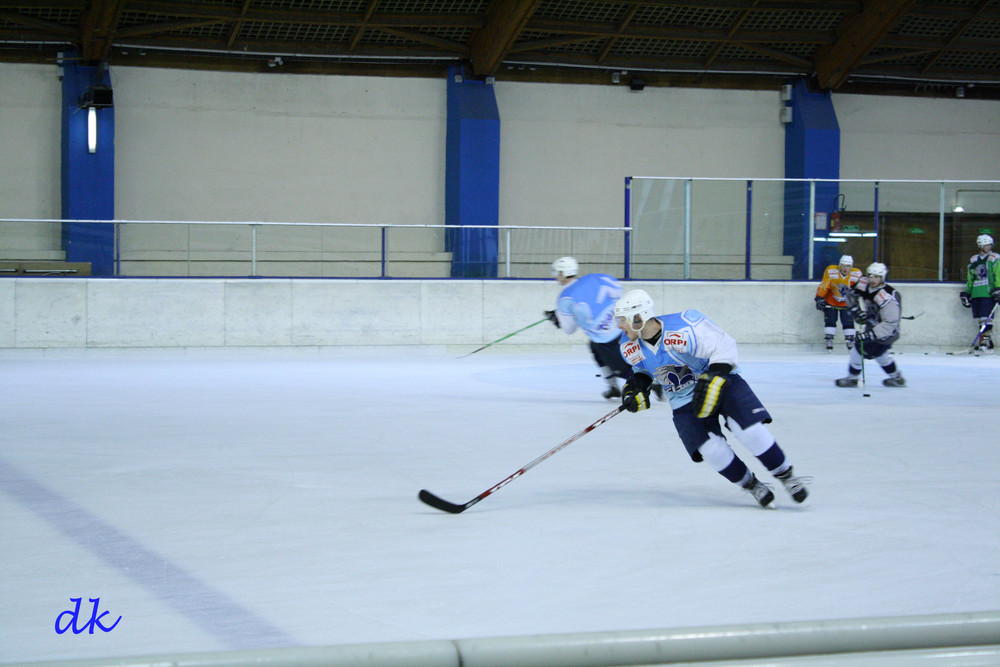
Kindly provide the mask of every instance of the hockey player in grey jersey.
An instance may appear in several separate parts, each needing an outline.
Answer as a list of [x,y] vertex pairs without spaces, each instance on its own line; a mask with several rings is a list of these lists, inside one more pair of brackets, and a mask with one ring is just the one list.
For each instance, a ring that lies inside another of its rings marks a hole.
[[887,271],[885,264],[875,262],[868,267],[866,276],[860,279],[848,297],[849,306],[855,314],[855,322],[866,325],[866,330],[856,335],[854,345],[849,354],[848,375],[835,381],[838,387],[857,387],[864,359],[875,359],[888,377],[883,380],[883,385],[891,387],[905,387],[905,380],[899,370],[890,351],[891,347],[900,337],[901,310],[900,295],[894,288],[886,283]]

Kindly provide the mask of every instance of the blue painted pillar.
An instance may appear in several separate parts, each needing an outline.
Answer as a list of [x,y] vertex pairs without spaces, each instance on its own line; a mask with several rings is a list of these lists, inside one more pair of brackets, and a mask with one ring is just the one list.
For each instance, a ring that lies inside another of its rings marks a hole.
[[[88,110],[81,107],[81,99],[86,91],[95,85],[111,86],[108,69],[79,64],[69,52],[63,65],[62,102],[61,214],[64,220],[114,220],[114,108],[110,107],[96,110],[97,145],[94,154],[88,151]],[[62,243],[67,262],[91,262],[91,274],[97,276],[114,276],[114,229],[112,224],[63,222]]]
[[450,66],[448,73],[447,97],[446,180],[446,225],[491,225],[495,229],[448,229],[446,233],[446,249],[452,253],[451,277],[474,278],[496,278],[498,266],[498,228],[499,194],[499,168],[500,124],[493,84],[466,78],[460,66]]
[[[791,104],[793,111],[792,122],[785,125],[785,178],[840,179],[840,131],[829,92],[810,92],[801,78],[794,83]],[[803,280],[808,278],[809,228],[815,223],[809,216],[810,191],[809,183],[794,183],[785,184],[784,254],[794,256],[793,279]],[[837,210],[839,183],[816,183],[815,213],[826,213],[828,225],[832,211]],[[814,251],[813,276],[818,279],[824,267],[837,261],[839,255],[835,244],[818,242]],[[826,231],[819,231],[818,235],[825,237]]]

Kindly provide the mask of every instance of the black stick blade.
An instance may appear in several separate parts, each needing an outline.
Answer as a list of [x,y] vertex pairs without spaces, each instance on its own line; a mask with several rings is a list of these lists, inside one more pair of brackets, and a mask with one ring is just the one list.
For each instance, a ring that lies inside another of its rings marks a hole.
[[470,505],[459,505],[446,501],[426,490],[421,490],[418,495],[419,499],[426,504],[439,510],[454,514],[462,513]]

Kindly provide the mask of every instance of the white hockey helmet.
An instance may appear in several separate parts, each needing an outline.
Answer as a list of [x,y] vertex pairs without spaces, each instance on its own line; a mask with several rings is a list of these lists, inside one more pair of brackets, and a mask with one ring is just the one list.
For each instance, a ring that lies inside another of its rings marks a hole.
[[854,261],[852,255],[842,255],[839,261],[839,266],[845,266],[853,267]]
[[566,278],[578,276],[579,268],[577,261],[573,257],[565,256],[554,261],[551,266],[553,276],[558,277],[560,273]]
[[993,238],[987,234],[980,234],[977,238],[977,246],[981,249],[986,245],[992,246],[994,242]]
[[646,322],[655,317],[653,300],[648,293],[640,289],[635,289],[627,292],[617,301],[614,307],[614,315],[617,320],[622,320],[628,323],[632,331],[638,332],[642,330]]
[[878,262],[870,264],[866,273],[868,275],[873,275],[881,277],[884,281],[886,278],[888,270],[885,264]]

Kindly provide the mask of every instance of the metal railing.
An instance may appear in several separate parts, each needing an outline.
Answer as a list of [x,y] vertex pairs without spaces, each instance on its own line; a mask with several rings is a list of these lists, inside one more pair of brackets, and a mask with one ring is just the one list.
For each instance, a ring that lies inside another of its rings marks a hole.
[[[45,259],[81,261],[79,244],[87,244],[87,226],[113,224],[113,235],[95,243],[112,256],[114,276],[460,278],[470,266],[475,277],[515,279],[548,278],[550,261],[565,254],[575,256],[587,272],[603,272],[632,280],[813,280],[845,253],[861,268],[876,260],[888,265],[893,280],[962,281],[978,234],[1000,235],[1000,181],[959,181],[696,178],[638,176],[625,178],[625,217],[623,225],[563,226],[521,225],[468,225],[265,221],[0,219],[0,261]],[[77,233],[66,235],[65,229],[76,226]],[[475,236],[471,243],[454,239]]]

